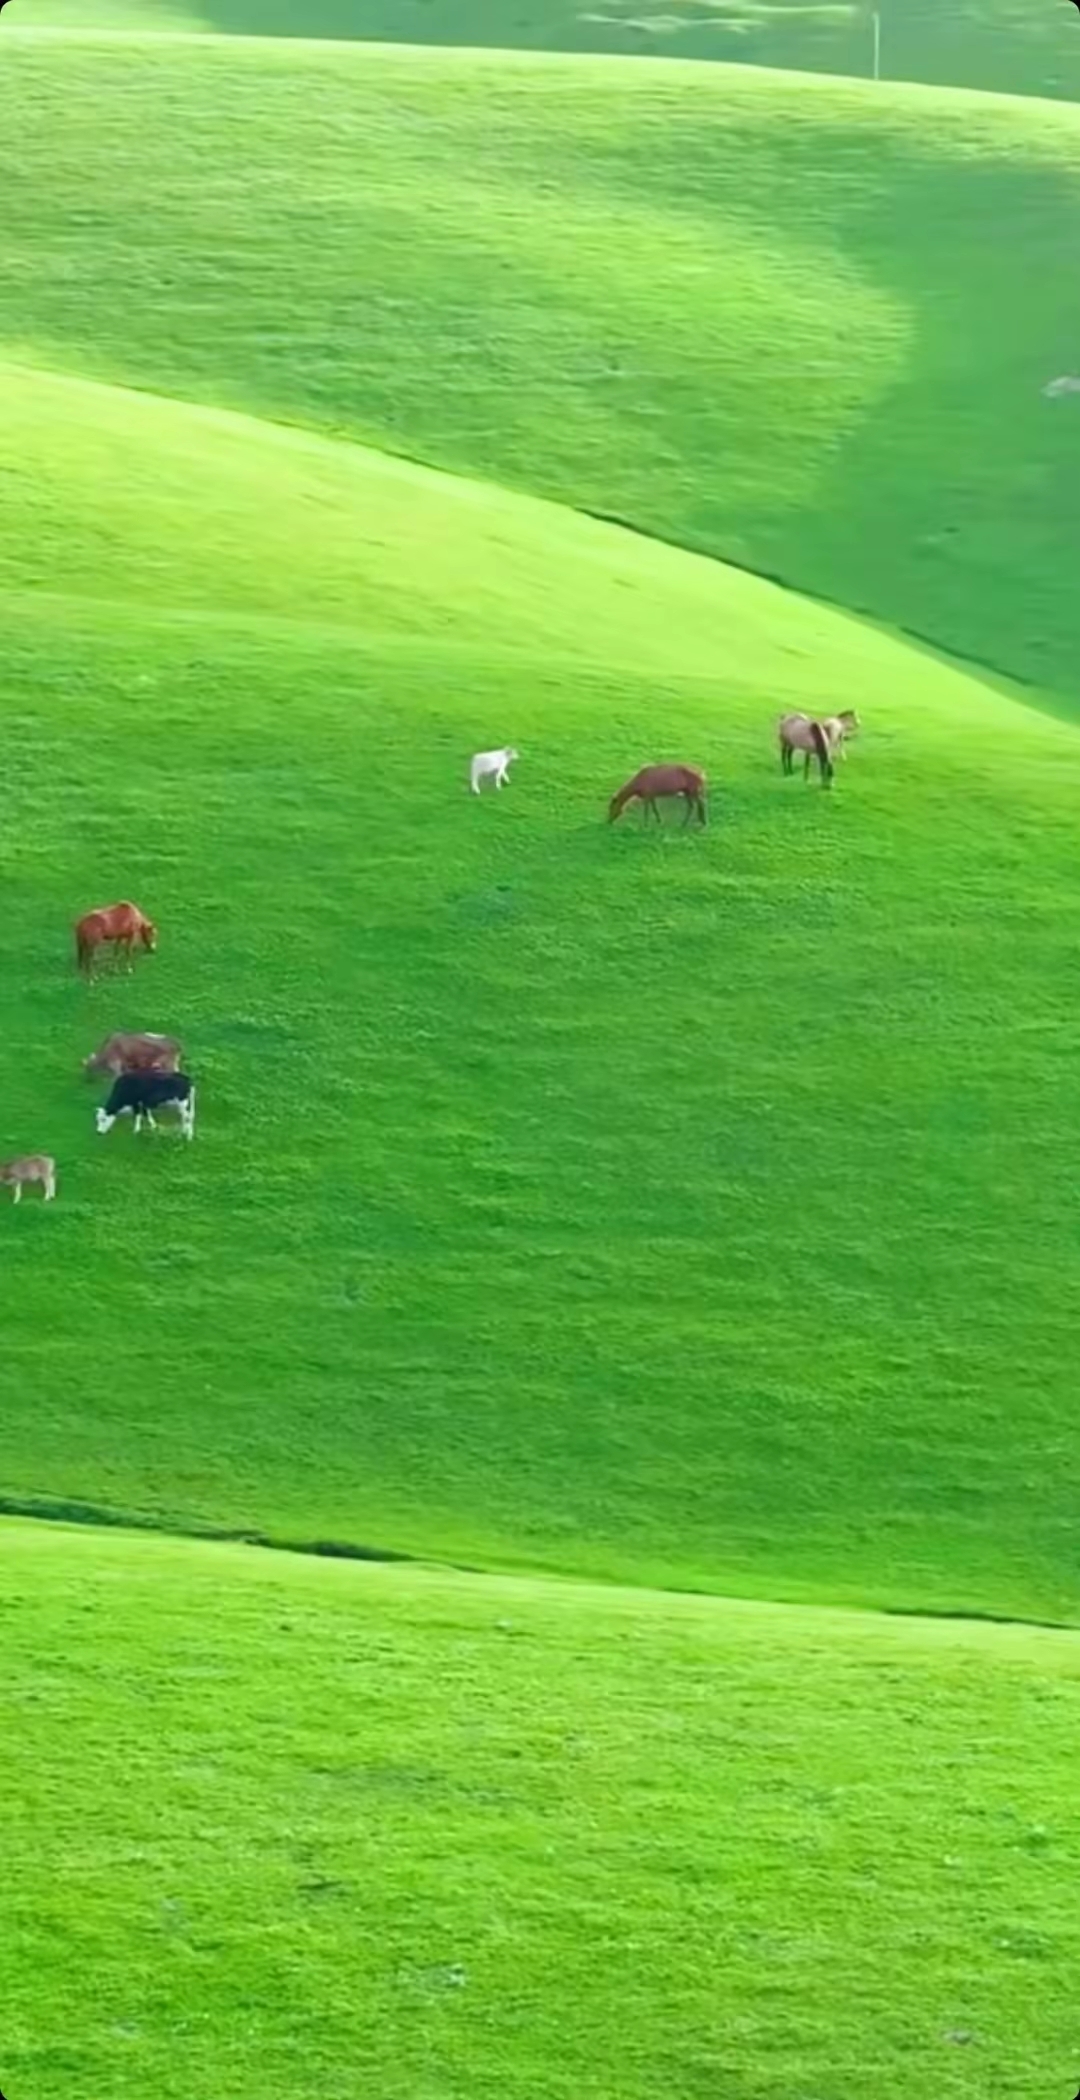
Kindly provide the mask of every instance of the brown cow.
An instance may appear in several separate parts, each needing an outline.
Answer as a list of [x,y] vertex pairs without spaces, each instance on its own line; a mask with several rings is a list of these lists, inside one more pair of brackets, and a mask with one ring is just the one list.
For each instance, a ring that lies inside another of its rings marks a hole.
[[108,1072],[115,1076],[131,1072],[173,1072],[178,1071],[182,1056],[182,1046],[177,1040],[164,1035],[145,1033],[115,1033],[105,1040],[95,1052],[84,1060],[83,1070],[89,1075],[100,1072]]

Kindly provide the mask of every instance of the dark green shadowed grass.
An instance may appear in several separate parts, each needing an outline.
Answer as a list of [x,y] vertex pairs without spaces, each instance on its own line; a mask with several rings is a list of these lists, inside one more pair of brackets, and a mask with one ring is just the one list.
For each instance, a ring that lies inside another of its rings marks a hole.
[[1073,577],[1080,398],[1045,399],[1042,387],[1076,365],[1072,256],[1080,197],[1080,128],[1073,110],[1005,100],[787,78],[741,70],[214,40],[172,43],[13,36],[0,67],[0,177],[20,205],[5,227],[0,345],[18,358],[360,436],[431,463],[549,495],[733,560],[1075,699],[1080,634]]
[[663,8],[650,8],[635,0],[607,0],[599,7],[582,0],[13,0],[7,17],[13,25],[222,32],[234,35],[375,40],[396,43],[503,47],[731,62],[869,77],[874,65],[873,13],[880,15],[882,77],[1069,99],[1080,94],[1080,51],[1067,0],[951,0],[881,0],[874,10],[862,0],[667,0]]

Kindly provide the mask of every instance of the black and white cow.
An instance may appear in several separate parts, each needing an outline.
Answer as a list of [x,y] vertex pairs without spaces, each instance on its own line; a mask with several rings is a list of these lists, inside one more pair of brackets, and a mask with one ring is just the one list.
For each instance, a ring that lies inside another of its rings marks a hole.
[[121,1114],[134,1113],[136,1135],[145,1117],[151,1128],[156,1128],[153,1110],[173,1106],[178,1110],[183,1135],[189,1140],[193,1139],[196,1089],[191,1078],[181,1072],[125,1072],[116,1079],[105,1105],[96,1110],[96,1123],[99,1134],[107,1134]]

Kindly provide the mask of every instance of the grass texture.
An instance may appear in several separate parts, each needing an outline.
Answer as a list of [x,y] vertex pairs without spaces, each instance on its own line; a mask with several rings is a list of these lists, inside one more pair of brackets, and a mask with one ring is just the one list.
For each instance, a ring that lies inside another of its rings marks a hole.
[[954,2100],[1069,2093],[1076,2081],[1077,1847],[1072,1746],[1080,1720],[1080,1663],[1075,1636],[876,1621],[862,1616],[333,1567],[210,1547],[7,1526],[2,1537],[9,1714],[5,1803],[5,2092],[61,2100],[77,2089],[110,2100],[231,2098],[501,2100],[651,2100],[660,2087],[684,2100],[730,2092],[745,2100],[891,2100],[898,2088]]

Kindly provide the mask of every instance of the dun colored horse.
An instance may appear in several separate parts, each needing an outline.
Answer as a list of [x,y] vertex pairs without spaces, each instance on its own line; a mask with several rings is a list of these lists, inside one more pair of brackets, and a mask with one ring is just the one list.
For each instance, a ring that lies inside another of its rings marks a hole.
[[683,765],[653,765],[642,769],[615,794],[609,806],[609,822],[614,822],[631,801],[641,801],[645,823],[652,813],[658,823],[662,822],[658,803],[665,798],[681,797],[685,803],[684,829],[695,813],[700,824],[704,826],[707,820],[705,775],[697,769]]
[[823,788],[831,786],[834,773],[834,766],[830,739],[824,724],[801,713],[791,713],[781,718],[779,725],[779,739],[783,774],[790,775],[793,771],[796,751],[804,754],[804,779],[808,779],[813,758],[818,760]]
[[839,714],[825,719],[822,725],[830,746],[830,754],[834,757],[839,756],[841,760],[846,760],[846,742],[860,733],[861,725],[859,715],[855,710],[845,710]]
[[56,1190],[56,1167],[54,1159],[49,1156],[39,1155],[21,1157],[0,1164],[0,1185],[11,1186],[13,1190],[13,1199],[16,1204],[21,1201],[23,1187],[36,1184],[41,1184],[45,1201],[54,1200]]
[[152,953],[157,946],[157,930],[153,923],[131,902],[122,902],[90,913],[78,920],[75,929],[77,965],[87,975],[92,975],[95,960],[100,950],[111,945],[117,959],[123,957],[130,971],[135,944]]

